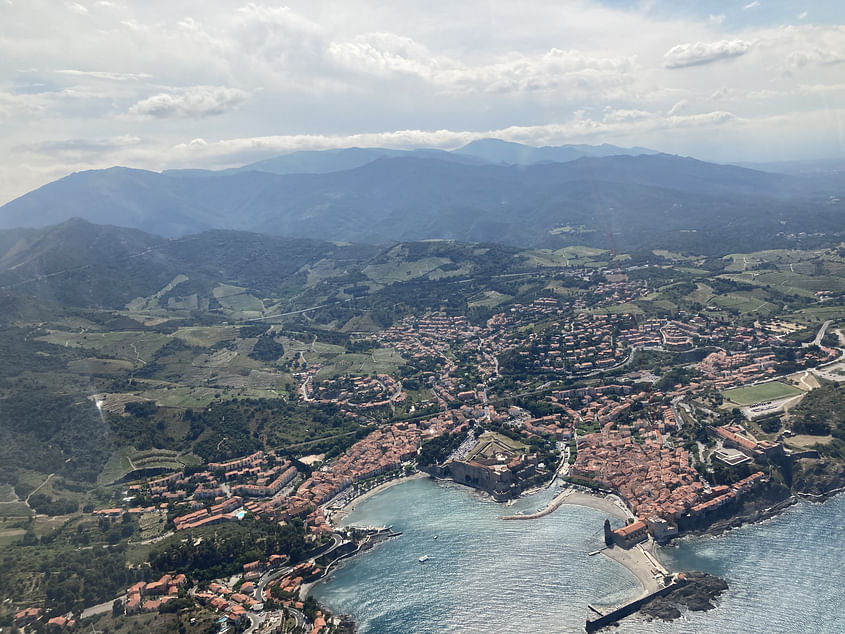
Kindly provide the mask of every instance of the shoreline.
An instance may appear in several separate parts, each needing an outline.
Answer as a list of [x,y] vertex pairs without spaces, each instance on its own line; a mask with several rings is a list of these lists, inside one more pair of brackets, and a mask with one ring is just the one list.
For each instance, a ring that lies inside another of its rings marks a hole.
[[330,511],[331,515],[328,519],[332,526],[336,527],[355,510],[353,505],[364,501],[392,487],[402,483],[426,477],[430,477],[427,473],[421,472],[417,472],[410,475],[398,477],[370,489],[353,498],[335,510]]
[[663,587],[657,580],[652,572],[655,568],[663,575],[670,573],[653,553],[654,542],[650,539],[644,544],[638,544],[628,549],[618,546],[601,548],[600,553],[624,568],[630,572],[640,584],[642,591],[634,600],[656,591]]
[[594,509],[606,513],[623,520],[633,517],[629,510],[624,505],[618,497],[612,494],[596,494],[579,491],[571,487],[567,487],[547,504],[541,511],[532,514],[501,516],[501,520],[531,520],[541,518],[552,513],[564,505],[575,505]]

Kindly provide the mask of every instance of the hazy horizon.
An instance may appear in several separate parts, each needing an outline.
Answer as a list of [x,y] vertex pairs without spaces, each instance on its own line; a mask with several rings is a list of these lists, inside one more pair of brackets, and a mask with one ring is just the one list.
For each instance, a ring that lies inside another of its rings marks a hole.
[[539,0],[516,4],[480,2],[324,3],[223,1],[210,5],[189,0],[163,2],[2,0],[0,14],[0,121],[3,127],[0,204],[71,172],[119,165],[159,171],[170,168],[226,168],[297,150],[360,147],[453,149],[476,139],[493,137],[537,146],[587,143],[642,147],[719,162],[770,161],[845,157],[845,9],[835,0],[808,2],[799,7],[783,0],[718,0],[704,4],[685,1],[578,0],[565,4]]

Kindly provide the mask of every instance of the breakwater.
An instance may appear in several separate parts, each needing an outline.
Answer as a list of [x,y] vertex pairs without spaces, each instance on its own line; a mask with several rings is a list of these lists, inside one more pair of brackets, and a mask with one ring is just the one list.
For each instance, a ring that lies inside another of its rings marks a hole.
[[[349,518],[352,525],[392,526],[404,536],[389,540],[362,556],[349,559],[312,590],[313,595],[334,612],[352,614],[361,634],[497,634],[504,631],[584,632],[589,602],[600,601],[602,605],[623,604],[642,594],[641,584],[618,565],[604,556],[587,555],[603,545],[602,523],[607,514],[567,503],[541,520],[530,522],[502,522],[503,506],[465,487],[421,479],[400,484],[359,504]],[[620,620],[612,631],[621,634],[676,634],[680,630],[706,634],[733,632],[789,632],[799,634],[832,634],[840,632],[845,600],[845,567],[840,548],[842,523],[845,519],[845,494],[819,505],[800,501],[771,520],[730,530],[718,537],[689,537],[655,551],[661,562],[670,570],[701,570],[725,579],[731,588],[718,598],[714,611],[684,613],[682,621],[645,620],[637,615]],[[512,513],[530,513],[548,504],[558,492],[552,489],[519,499],[507,509]],[[417,559],[427,553],[431,559],[422,565]]]
[[644,605],[656,598],[664,596],[689,583],[684,578],[678,578],[668,585],[660,589],[645,596],[630,602],[614,610],[595,619],[586,621],[585,628],[588,633],[594,632],[602,628],[616,623],[623,618],[635,613]]

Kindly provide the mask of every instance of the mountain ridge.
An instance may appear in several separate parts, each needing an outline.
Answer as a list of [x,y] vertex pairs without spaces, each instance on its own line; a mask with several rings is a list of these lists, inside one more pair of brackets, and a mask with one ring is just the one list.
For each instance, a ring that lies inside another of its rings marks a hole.
[[[251,170],[226,173],[160,173],[121,167],[80,172],[46,185],[0,208],[0,228],[46,226],[77,216],[95,223],[132,227],[169,238],[213,229],[247,231],[280,236],[377,244],[403,240],[451,239],[469,242],[496,242],[522,246],[562,246],[575,243],[629,249],[647,246],[698,249],[702,246],[694,232],[725,238],[724,248],[733,248],[741,238],[733,233],[738,225],[762,239],[759,234],[841,231],[841,204],[830,201],[815,179],[769,173],[660,153],[634,156],[581,157],[570,162],[515,165],[446,161],[423,154],[381,157],[359,167],[321,174],[277,174]],[[583,228],[581,234],[560,234],[558,227]]]

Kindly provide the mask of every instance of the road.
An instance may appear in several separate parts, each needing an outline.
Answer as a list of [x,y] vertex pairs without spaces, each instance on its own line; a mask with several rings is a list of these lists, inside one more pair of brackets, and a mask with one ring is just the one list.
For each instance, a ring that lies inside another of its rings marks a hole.
[[48,483],[51,478],[56,474],[50,473],[42,483],[32,491],[30,493],[23,502],[29,507],[29,502],[31,497],[38,491]]
[[832,320],[828,320],[823,323],[818,332],[816,336],[812,342],[802,344],[802,347],[819,346],[821,342],[824,337],[826,331],[832,322]]
[[262,602],[264,601],[264,593],[268,585],[273,581],[292,572],[292,567],[287,566],[274,571],[268,572],[261,576],[253,592],[253,598]]
[[[264,573],[260,578],[252,594],[254,599],[263,603],[265,590],[270,583],[292,572],[294,567],[289,566],[285,566],[281,568]],[[337,549],[344,541],[342,536],[337,533],[332,533],[332,543],[327,548],[310,559],[310,561],[330,553]],[[250,625],[245,632],[251,634],[257,630],[263,624],[265,619],[258,615],[252,613],[248,613],[248,617],[250,621]],[[288,608],[291,615],[296,619],[298,627],[302,627],[305,623],[305,616],[300,612],[292,608]]]
[[308,396],[308,386],[312,381],[313,375],[309,375],[299,388],[301,396],[305,402],[310,402],[314,400]]
[[684,421],[679,412],[678,408],[679,402],[683,399],[685,395],[679,395],[681,396],[674,397],[671,401],[671,409],[675,418],[676,423],[679,429],[683,426]]
[[126,595],[120,595],[115,599],[84,609],[81,614],[80,620],[86,619],[100,614],[111,613],[114,601],[119,600],[124,603],[126,599]]
[[251,634],[257,630],[264,623],[264,618],[256,614],[251,612],[247,612],[246,615],[250,623],[249,627],[245,630],[245,634]]
[[296,628],[303,629],[305,625],[306,619],[304,614],[298,610],[294,608],[287,608],[288,614],[294,618],[296,622]]
[[356,298],[350,298],[348,299],[329,303],[298,310],[266,316],[244,320],[244,323],[256,322],[281,317],[306,313],[318,310],[323,308],[353,301]]

